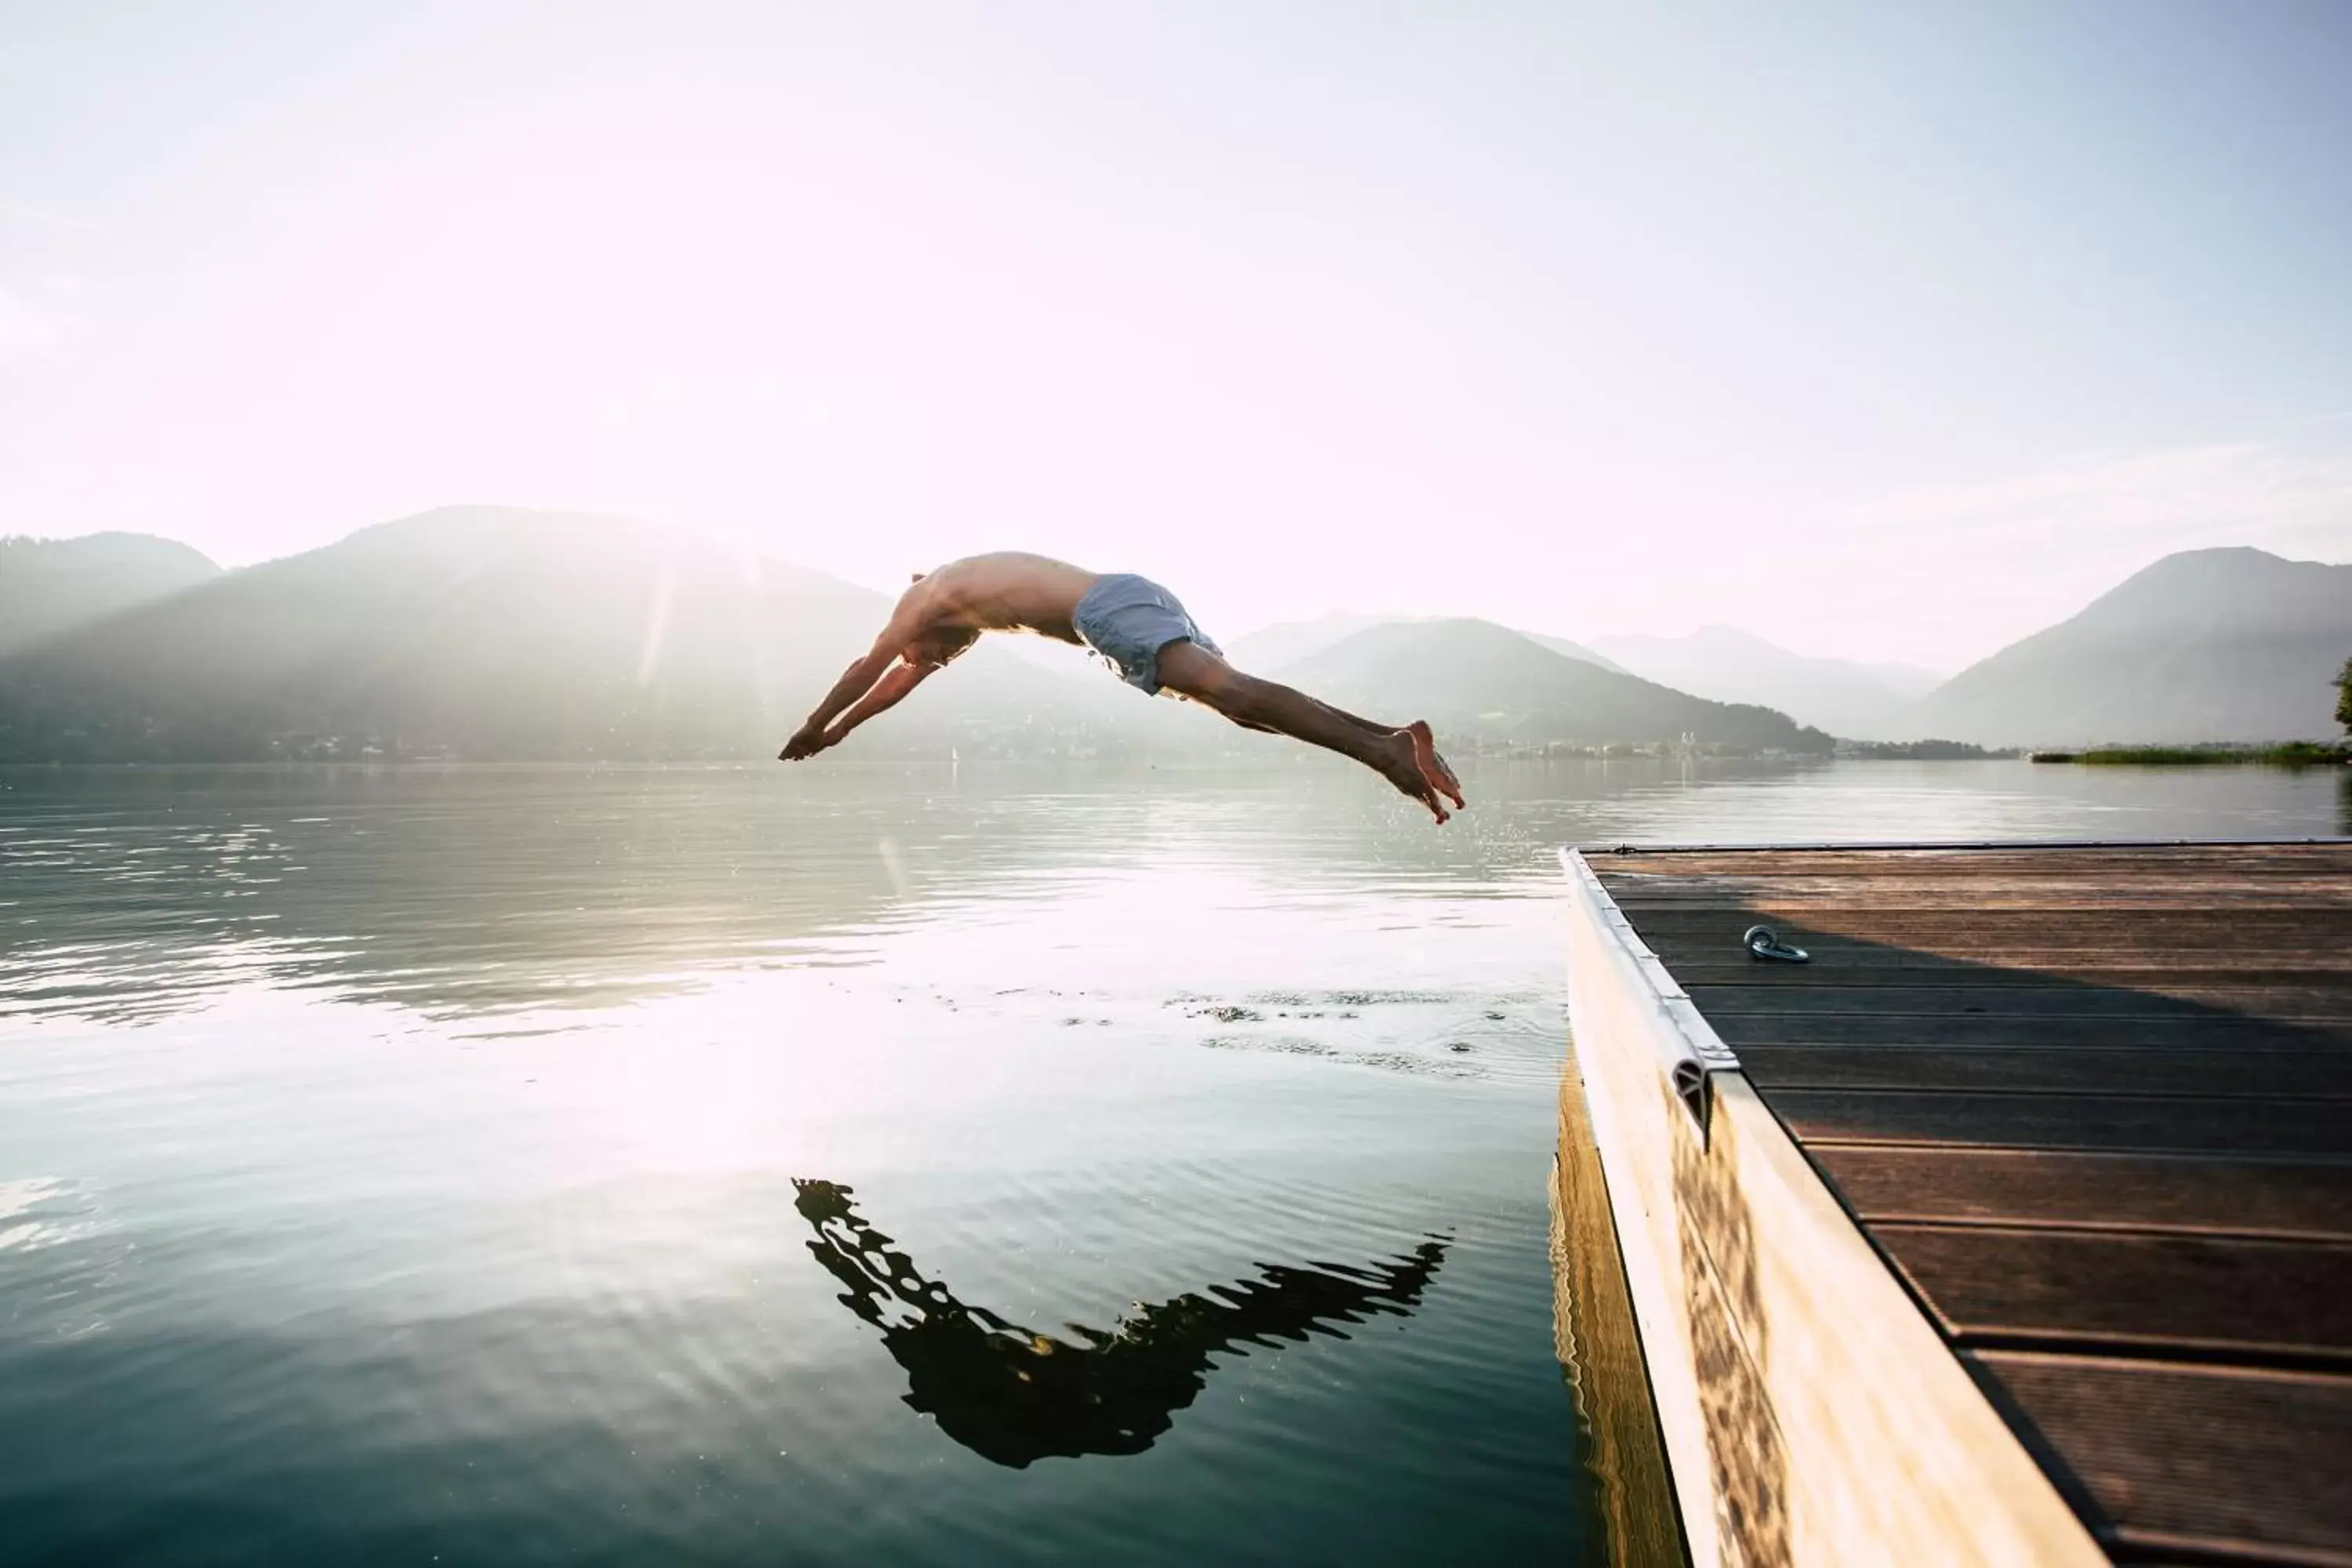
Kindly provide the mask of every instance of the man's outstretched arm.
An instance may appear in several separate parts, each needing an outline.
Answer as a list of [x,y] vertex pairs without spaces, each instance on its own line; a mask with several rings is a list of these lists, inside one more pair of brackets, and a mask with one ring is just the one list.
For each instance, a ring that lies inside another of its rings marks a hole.
[[780,760],[801,760],[823,749],[825,727],[835,715],[873,687],[896,658],[895,652],[878,647],[852,663],[797,731],[788,741],[780,753]]
[[872,689],[922,630],[929,616],[930,597],[920,583],[901,597],[888,623],[867,653],[851,664],[779,754],[782,760],[799,760],[824,749],[824,734],[837,714]]
[[[941,666],[936,662],[911,663],[900,662],[888,668],[844,714],[816,736],[814,745],[798,756],[805,756],[837,744],[863,722],[896,704]],[[790,746],[784,753],[785,760],[799,760]]]
[[882,679],[898,658],[898,650],[879,646],[852,663],[781,752],[780,760],[800,760],[824,749],[825,729],[837,713],[866,693]]

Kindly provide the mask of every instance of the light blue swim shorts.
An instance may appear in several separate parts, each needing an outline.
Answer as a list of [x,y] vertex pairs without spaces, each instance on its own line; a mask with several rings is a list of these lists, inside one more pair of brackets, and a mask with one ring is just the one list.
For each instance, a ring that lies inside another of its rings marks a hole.
[[1159,650],[1171,643],[1189,640],[1222,657],[1222,650],[1202,631],[1172,594],[1147,579],[1129,573],[1101,575],[1078,603],[1073,614],[1073,625],[1086,645],[1110,663],[1124,680],[1150,695],[1161,689],[1157,675]]

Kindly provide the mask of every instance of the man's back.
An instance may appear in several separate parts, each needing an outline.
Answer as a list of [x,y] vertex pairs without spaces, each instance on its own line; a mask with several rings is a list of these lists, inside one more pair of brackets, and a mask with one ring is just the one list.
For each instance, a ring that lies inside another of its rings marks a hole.
[[1097,574],[1065,562],[1027,552],[1002,552],[967,557],[946,564],[923,578],[909,594],[923,602],[928,625],[967,627],[976,630],[1029,630],[1073,643],[1080,641],[1072,621],[1076,605],[1097,581]]

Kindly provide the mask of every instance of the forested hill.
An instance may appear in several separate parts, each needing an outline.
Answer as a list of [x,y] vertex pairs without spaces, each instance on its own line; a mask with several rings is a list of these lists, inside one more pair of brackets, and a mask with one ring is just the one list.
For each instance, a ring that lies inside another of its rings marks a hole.
[[0,654],[27,647],[101,618],[165,597],[218,576],[220,569],[202,553],[181,542],[144,534],[109,532],[71,539],[0,538]]
[[[0,756],[22,760],[241,760],[310,753],[329,738],[368,739],[388,752],[499,759],[770,755],[847,663],[868,646],[890,606],[874,592],[677,530],[623,518],[456,507],[370,528],[320,549],[218,577],[197,588],[44,642],[0,663]],[[976,728],[1003,733],[1036,720],[1065,725],[1096,709],[1085,684],[982,647],[851,745],[866,752],[918,745],[941,750]]]

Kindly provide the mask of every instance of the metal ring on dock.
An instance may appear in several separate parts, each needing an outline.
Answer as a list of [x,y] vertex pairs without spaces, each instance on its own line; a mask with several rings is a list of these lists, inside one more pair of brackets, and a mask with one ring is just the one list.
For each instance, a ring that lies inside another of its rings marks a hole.
[[1797,963],[1810,963],[1810,953],[1805,950],[1782,942],[1774,929],[1759,923],[1748,928],[1743,937],[1743,943],[1751,956],[1756,959]]

